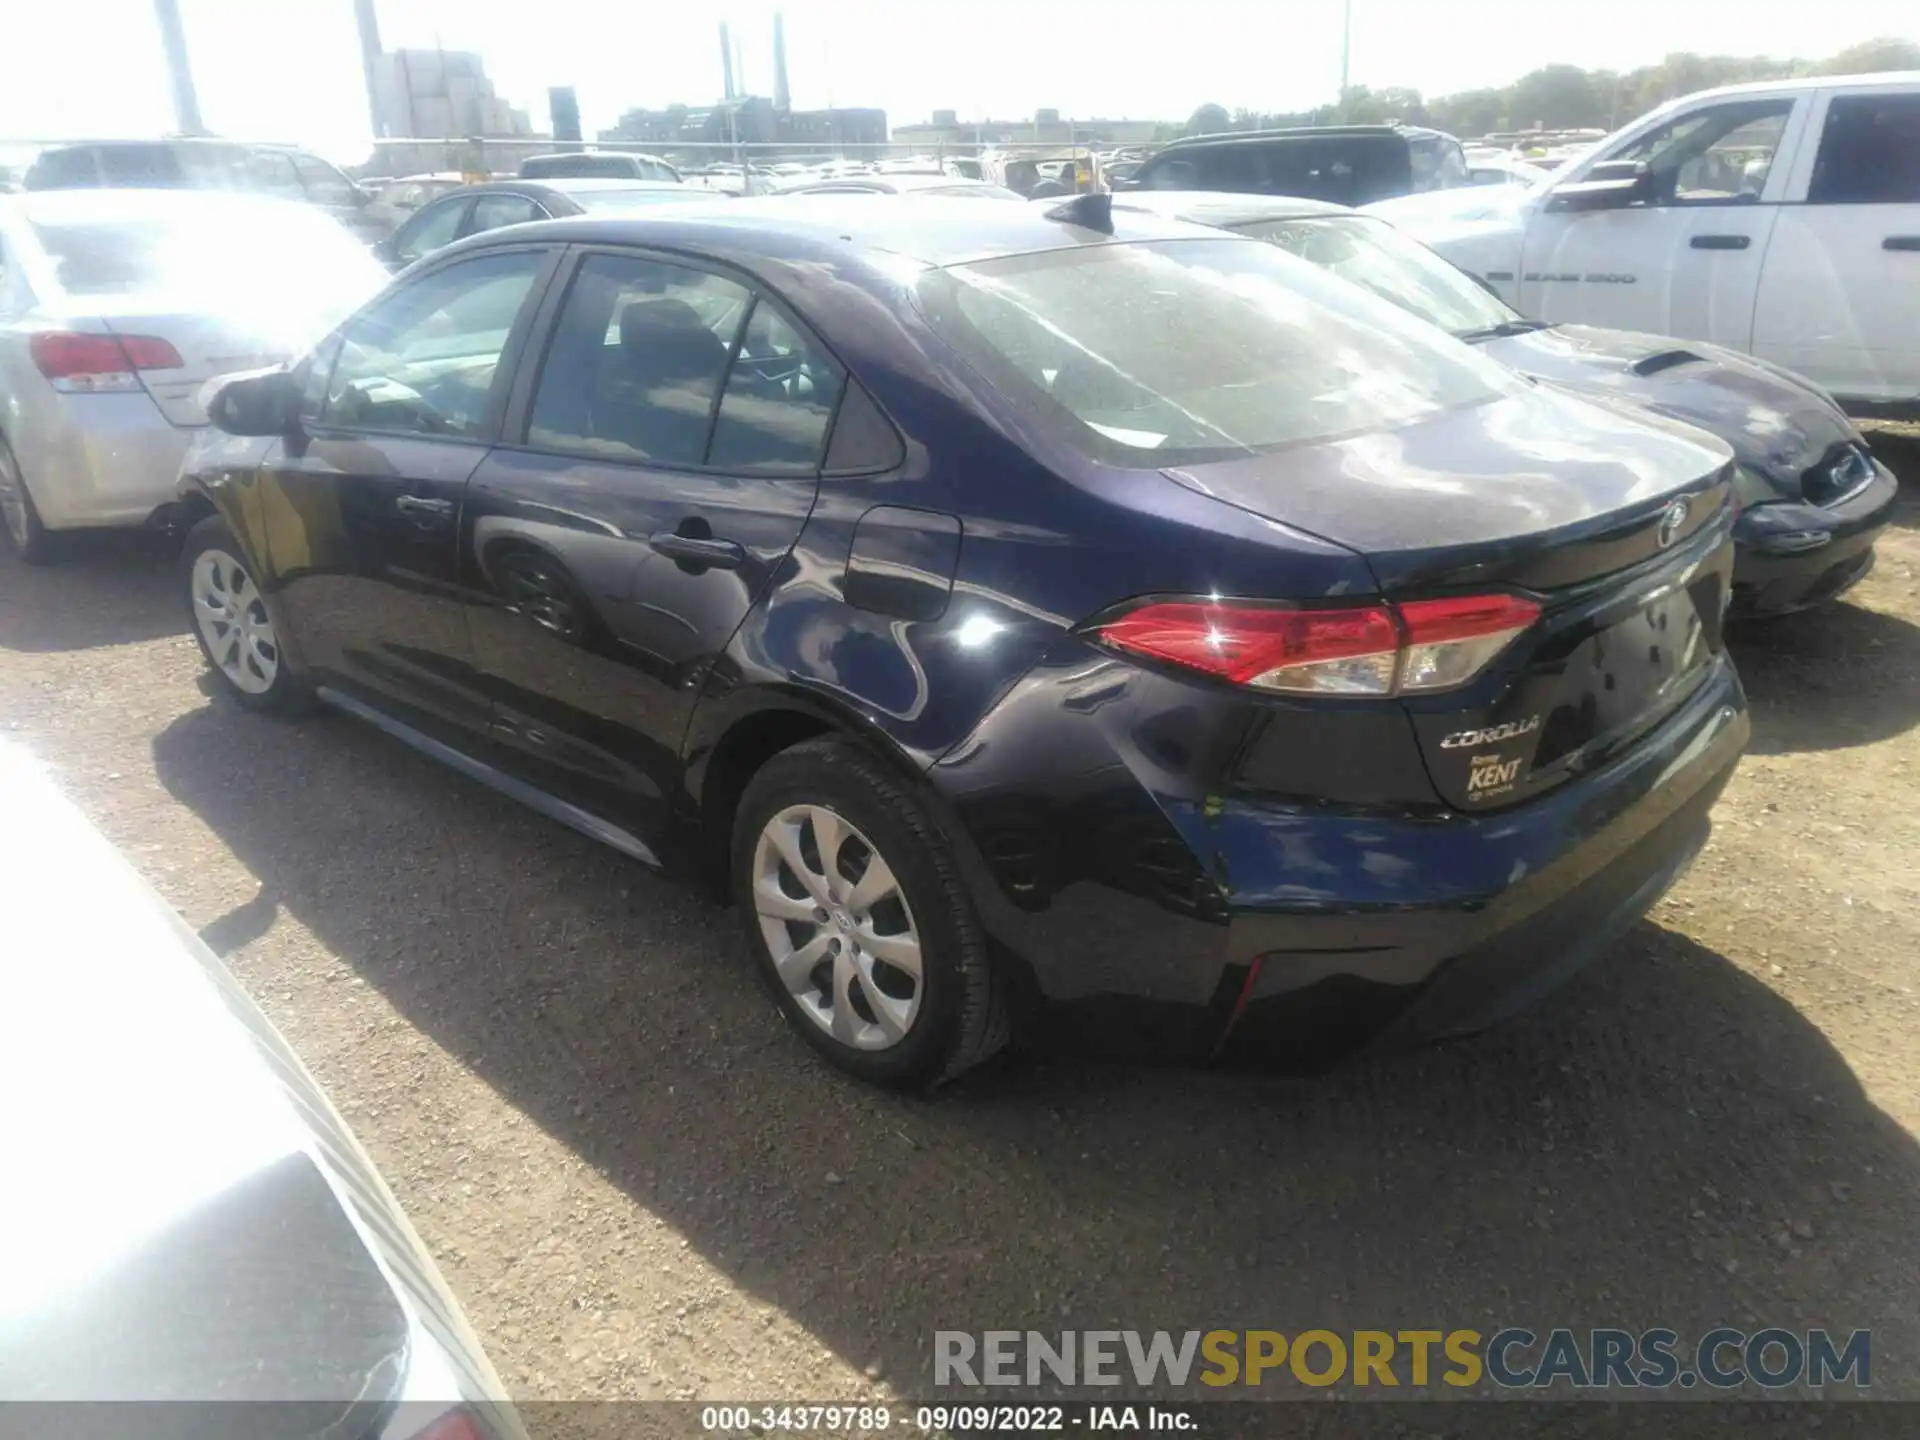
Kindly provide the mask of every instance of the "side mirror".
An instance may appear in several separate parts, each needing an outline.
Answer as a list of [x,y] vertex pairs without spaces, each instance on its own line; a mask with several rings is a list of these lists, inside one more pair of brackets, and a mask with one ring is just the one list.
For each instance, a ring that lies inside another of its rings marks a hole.
[[296,428],[301,398],[290,371],[275,369],[215,380],[205,406],[209,424],[224,433],[237,436],[284,436]]
[[1591,211],[1626,208],[1634,204],[1651,201],[1655,196],[1651,170],[1644,161],[1606,161],[1589,168],[1583,180],[1566,182],[1553,186],[1549,192],[1548,209],[1562,211]]
[[399,270],[403,264],[393,239],[390,235],[373,243],[369,248],[375,259],[392,270]]

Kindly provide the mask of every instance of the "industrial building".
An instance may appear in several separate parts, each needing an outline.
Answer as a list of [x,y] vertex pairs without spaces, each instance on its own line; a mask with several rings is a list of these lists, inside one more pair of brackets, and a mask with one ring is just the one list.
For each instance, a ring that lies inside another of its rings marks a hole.
[[1042,108],[1030,120],[960,123],[955,110],[934,110],[929,122],[904,124],[893,128],[892,137],[896,143],[928,150],[991,144],[1111,144],[1144,143],[1154,140],[1161,123],[1151,120],[1063,118],[1057,109]]

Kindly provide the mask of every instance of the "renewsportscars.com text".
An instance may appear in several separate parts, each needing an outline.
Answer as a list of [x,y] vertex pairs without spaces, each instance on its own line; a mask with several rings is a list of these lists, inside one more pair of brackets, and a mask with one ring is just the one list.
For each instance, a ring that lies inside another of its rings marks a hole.
[[1256,1387],[1271,1385],[1470,1388],[1487,1383],[1502,1389],[1668,1389],[1847,1385],[1863,1390],[1871,1384],[1871,1331],[1854,1329],[1840,1339],[1826,1329],[1713,1329],[1687,1343],[1672,1329],[1552,1329],[1541,1333],[1512,1326],[1485,1335],[1473,1330],[1152,1331],[935,1331],[934,1379],[937,1386],[1161,1386]]

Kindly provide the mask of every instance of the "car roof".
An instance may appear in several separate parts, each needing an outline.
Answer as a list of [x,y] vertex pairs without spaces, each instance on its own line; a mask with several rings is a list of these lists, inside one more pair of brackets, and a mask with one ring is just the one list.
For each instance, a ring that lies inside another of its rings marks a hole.
[[1863,73],[1852,75],[1815,75],[1743,82],[1689,92],[1659,107],[1661,111],[1698,101],[1779,92],[1802,92],[1840,87],[1851,88],[1867,87],[1893,89],[1920,87],[1920,70]]
[[1232,239],[1215,230],[1148,212],[1115,210],[1113,234],[1049,218],[1048,207],[1020,205],[960,206],[940,197],[896,196],[881,203],[864,196],[824,194],[736,198],[721,204],[693,204],[616,215],[578,216],[492,231],[457,242],[440,255],[543,238],[572,243],[632,244],[720,255],[738,262],[877,261],[884,254],[935,268],[1006,256],[1094,245],[1177,239]]
[[801,193],[823,187],[888,191],[904,194],[935,189],[994,190],[1005,188],[968,177],[928,171],[893,171],[849,174],[837,176],[811,176],[783,185],[779,194]]
[[619,177],[554,177],[550,178],[512,178],[479,182],[461,187],[437,198],[437,202],[457,197],[496,194],[513,195],[536,199],[549,196],[644,190],[685,193],[690,200],[711,196],[714,192],[675,182]]
[[1184,137],[1171,142],[1160,153],[1175,149],[1196,148],[1214,145],[1233,145],[1320,139],[1401,137],[1406,138],[1454,138],[1448,133],[1429,127],[1396,123],[1377,125],[1293,127],[1245,131],[1231,131]]
[[1264,221],[1359,213],[1347,206],[1302,197],[1201,191],[1142,190],[1121,192],[1113,200],[1114,208],[1148,212],[1214,226],[1231,226]]

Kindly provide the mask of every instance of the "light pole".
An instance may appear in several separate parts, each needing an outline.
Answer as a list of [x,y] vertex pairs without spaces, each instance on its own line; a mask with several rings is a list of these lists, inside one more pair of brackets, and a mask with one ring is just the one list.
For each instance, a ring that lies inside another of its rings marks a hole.
[[1343,0],[1343,33],[1341,53],[1340,83],[1336,116],[1344,122],[1347,112],[1347,97],[1350,80],[1351,25],[1352,17],[1352,0]]
[[171,88],[177,128],[184,135],[199,135],[204,133],[188,56],[186,41],[176,0],[154,0],[156,17]]

